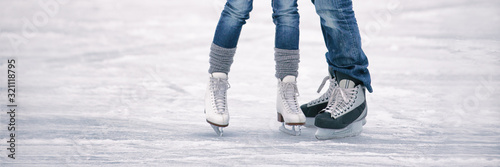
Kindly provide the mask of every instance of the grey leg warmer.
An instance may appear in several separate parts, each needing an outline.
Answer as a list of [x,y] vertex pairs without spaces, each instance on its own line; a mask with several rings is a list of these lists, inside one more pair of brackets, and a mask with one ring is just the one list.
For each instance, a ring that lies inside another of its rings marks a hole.
[[299,50],[291,50],[281,49],[275,48],[276,73],[275,76],[280,79],[283,79],[285,76],[290,75],[297,77],[298,75],[298,65],[300,61],[300,57]]
[[216,72],[220,72],[228,74],[230,70],[230,68],[233,62],[233,58],[236,50],[236,48],[224,48],[219,46],[215,44],[211,44],[211,49],[209,62],[210,64],[209,71],[208,71],[210,74]]

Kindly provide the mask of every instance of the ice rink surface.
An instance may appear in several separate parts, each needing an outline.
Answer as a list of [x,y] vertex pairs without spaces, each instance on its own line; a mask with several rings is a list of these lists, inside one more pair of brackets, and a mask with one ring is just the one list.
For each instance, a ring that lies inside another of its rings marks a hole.
[[[466,1],[461,0],[412,1],[408,0],[355,0],[354,6],[363,40],[363,48],[369,59],[374,92],[367,95],[368,112],[367,123],[361,136],[342,139],[321,141],[314,139],[315,127],[303,128],[301,136],[290,136],[279,132],[275,106],[276,87],[277,81],[274,77],[274,27],[271,17],[270,1],[255,1],[251,18],[244,27],[229,78],[231,85],[228,94],[231,121],[223,137],[217,137],[210,126],[205,122],[203,100],[208,77],[208,52],[224,0],[143,1],[121,0],[80,0],[61,3],[53,0],[31,1],[0,0],[0,151],[0,166],[182,166],[393,166],[499,166],[500,160],[500,2],[491,0]],[[326,50],[319,25],[319,19],[310,0],[298,1],[301,18],[301,59],[298,82],[301,104],[320,96],[315,92],[327,72],[324,54]],[[7,112],[7,59],[16,58],[16,89],[17,97],[15,159],[8,158],[10,133],[7,129],[10,118]],[[47,8],[47,3],[56,3]]]

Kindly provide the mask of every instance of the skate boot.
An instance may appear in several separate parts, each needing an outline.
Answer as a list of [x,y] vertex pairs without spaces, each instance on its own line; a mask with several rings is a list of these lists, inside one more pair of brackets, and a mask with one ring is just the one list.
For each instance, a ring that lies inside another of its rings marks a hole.
[[206,121],[211,125],[214,130],[219,136],[223,136],[223,128],[228,126],[229,122],[229,115],[226,96],[227,89],[231,88],[230,87],[226,73],[212,73],[210,76],[210,80],[208,86],[205,96],[205,107]]
[[[287,76],[282,80],[278,80],[277,106],[277,113],[278,121],[283,123],[279,130],[288,134],[298,136],[296,135],[300,135],[301,131],[300,126],[305,124],[306,119],[304,114],[300,109],[297,102],[298,91],[296,81],[296,76]],[[290,129],[285,126],[291,126],[291,129]]]
[[329,81],[329,86],[327,91],[320,96],[320,97],[300,106],[301,110],[302,110],[306,117],[306,126],[314,126],[315,116],[322,110],[327,107],[330,97],[332,93],[337,86],[337,83],[332,75],[329,76],[326,76],[323,80],[320,86],[317,91],[317,93],[320,93],[326,82],[327,81]]
[[333,91],[328,104],[327,107],[318,114],[315,119],[315,126],[319,128],[316,132],[315,137],[322,140],[326,139],[341,138],[359,135],[362,131],[362,127],[366,122],[365,118],[367,114],[367,109],[365,97],[365,88],[361,83],[361,82],[351,77],[336,71],[336,78],[338,82],[338,86]]

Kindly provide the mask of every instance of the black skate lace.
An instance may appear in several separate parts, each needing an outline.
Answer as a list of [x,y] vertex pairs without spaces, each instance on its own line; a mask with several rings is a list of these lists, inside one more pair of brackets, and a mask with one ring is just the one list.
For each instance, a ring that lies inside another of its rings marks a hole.
[[286,103],[285,107],[291,110],[288,110],[295,113],[297,113],[299,112],[298,107],[297,98],[299,95],[298,89],[296,83],[292,82],[281,82],[280,87],[281,94],[282,98]]
[[226,109],[226,93],[228,88],[229,90],[230,86],[230,85],[227,80],[219,78],[211,78],[211,85],[213,96],[213,104],[214,102],[218,113],[223,113],[227,112]]
[[354,99],[356,95],[357,91],[357,86],[353,88],[342,88],[337,86],[332,93],[328,104],[324,111],[327,112],[331,113],[332,118],[333,117],[338,117],[346,113],[347,113],[352,106],[354,102]]
[[337,85],[334,78],[329,77],[331,76],[326,76],[323,80],[320,86],[317,91],[317,93],[320,93],[324,86],[327,80],[331,81],[330,82],[330,84],[328,90],[318,98],[309,102],[308,105],[316,105],[316,104],[324,102],[329,100],[329,98],[331,95],[331,94]]

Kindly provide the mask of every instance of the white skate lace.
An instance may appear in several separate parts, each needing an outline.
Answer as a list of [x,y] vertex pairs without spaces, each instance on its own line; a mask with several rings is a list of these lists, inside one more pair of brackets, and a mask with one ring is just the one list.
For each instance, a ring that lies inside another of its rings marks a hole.
[[351,88],[346,88],[336,87],[332,93],[328,105],[324,110],[327,112],[331,113],[332,117],[337,117],[342,115],[346,113],[353,105],[354,99],[356,95],[357,87]]
[[330,82],[330,84],[328,90],[322,95],[318,98],[309,102],[308,105],[315,105],[329,100],[329,98],[332,94],[332,93],[336,86],[337,88],[337,82],[336,84],[335,79],[330,77],[331,76],[326,76],[323,80],[320,86],[317,91],[317,93],[320,93],[324,86],[327,80],[331,81]]
[[214,102],[218,113],[226,113],[226,95],[227,89],[231,88],[230,87],[230,85],[227,80],[226,80],[219,78],[211,78],[211,87],[213,94],[213,100]]
[[291,109],[287,111],[290,111],[294,113],[298,113],[299,112],[298,107],[297,98],[299,95],[298,89],[296,83],[281,82],[280,89],[282,98],[286,103],[285,107]]

